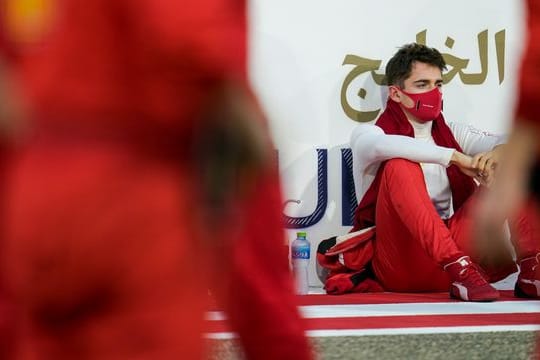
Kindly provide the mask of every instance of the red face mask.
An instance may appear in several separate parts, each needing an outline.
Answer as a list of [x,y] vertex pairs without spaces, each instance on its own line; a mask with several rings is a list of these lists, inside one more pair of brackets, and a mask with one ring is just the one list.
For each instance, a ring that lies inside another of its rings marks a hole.
[[415,105],[411,108],[404,107],[410,114],[420,121],[425,122],[430,121],[435,119],[439,116],[442,109],[442,94],[439,88],[435,86],[435,88],[427,92],[414,94],[406,92],[400,89],[400,91],[409,97],[414,101]]

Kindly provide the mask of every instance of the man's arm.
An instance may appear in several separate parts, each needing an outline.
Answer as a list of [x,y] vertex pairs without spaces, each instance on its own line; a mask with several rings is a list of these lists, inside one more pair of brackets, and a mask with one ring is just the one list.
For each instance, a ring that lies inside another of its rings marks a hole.
[[457,141],[462,148],[465,154],[472,156],[471,170],[474,170],[475,174],[474,177],[478,179],[481,183],[488,186],[492,183],[496,168],[500,161],[502,152],[504,148],[504,144],[507,140],[507,136],[492,134],[475,128],[469,125],[456,123],[450,123],[449,125]]
[[493,178],[486,175],[480,171],[478,169],[474,164],[474,158],[470,156],[455,150],[451,157],[450,164],[458,166],[463,173],[477,180],[481,184],[485,186],[489,186]]
[[370,166],[370,165],[394,158],[401,158],[420,163],[432,163],[444,166],[454,165],[458,166],[463,173],[475,179],[484,185],[488,185],[488,177],[486,177],[473,166],[473,158],[452,148],[448,148],[428,143],[406,136],[385,134],[382,129],[374,125],[361,124],[353,132],[351,138],[351,146],[355,163],[362,172]]
[[414,162],[433,163],[448,166],[455,149],[444,147],[418,140],[407,136],[395,135],[388,135],[379,127],[375,125],[362,124],[353,130],[351,137],[351,147],[355,158],[366,167],[372,164],[395,158],[403,158]]
[[500,169],[498,175],[493,184],[492,191],[486,193],[479,205],[477,215],[478,221],[490,223],[497,223],[507,218],[514,216],[525,201],[528,195],[529,172],[536,157],[537,144],[540,137],[540,128],[537,124],[517,121],[508,143],[502,156]]
[[503,153],[506,146],[505,144],[501,144],[496,146],[490,151],[480,153],[475,155],[472,159],[472,166],[475,170],[479,177],[483,178],[488,186],[490,185],[494,178],[495,172],[501,160],[501,156]]
[[459,123],[448,123],[449,126],[456,140],[461,147],[464,153],[470,156],[475,156],[475,155],[493,150],[497,146],[506,143],[508,137],[506,134],[502,135],[493,134],[485,131],[480,130],[470,125]]

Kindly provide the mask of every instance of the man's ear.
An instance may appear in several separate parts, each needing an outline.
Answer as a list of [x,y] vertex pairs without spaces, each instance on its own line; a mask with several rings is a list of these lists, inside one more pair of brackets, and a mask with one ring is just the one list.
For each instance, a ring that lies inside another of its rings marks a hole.
[[401,93],[398,88],[398,87],[394,85],[390,85],[388,89],[388,94],[389,98],[398,103],[401,103]]

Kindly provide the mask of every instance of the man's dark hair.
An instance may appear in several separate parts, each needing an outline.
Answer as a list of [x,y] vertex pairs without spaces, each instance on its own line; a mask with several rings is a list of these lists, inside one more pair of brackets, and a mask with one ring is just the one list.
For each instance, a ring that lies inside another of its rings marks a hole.
[[410,76],[412,69],[413,62],[420,62],[432,65],[438,67],[441,71],[446,70],[446,64],[441,54],[437,49],[428,47],[424,45],[416,43],[403,45],[390,60],[386,66],[386,81],[388,85],[396,85],[400,87],[404,87],[404,81]]

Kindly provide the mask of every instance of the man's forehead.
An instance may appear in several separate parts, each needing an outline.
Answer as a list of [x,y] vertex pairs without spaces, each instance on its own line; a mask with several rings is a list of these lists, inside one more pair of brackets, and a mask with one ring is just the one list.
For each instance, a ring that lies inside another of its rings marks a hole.
[[411,74],[407,80],[415,81],[420,80],[442,80],[442,72],[437,66],[430,64],[417,61],[412,63],[411,70]]

